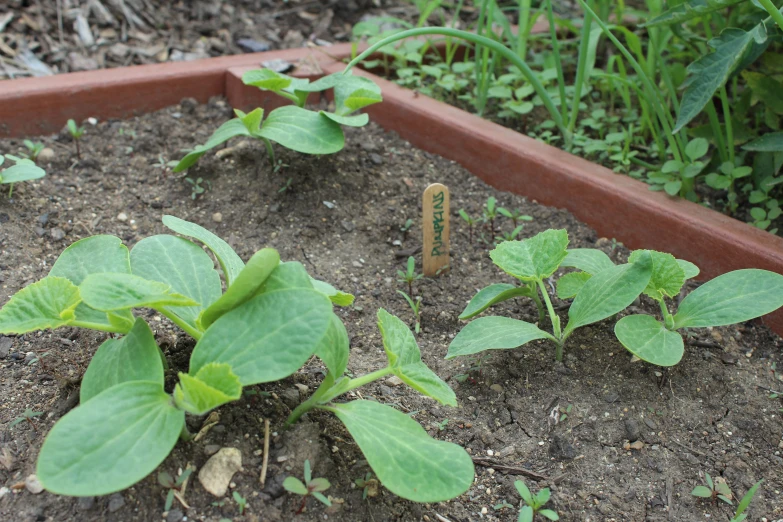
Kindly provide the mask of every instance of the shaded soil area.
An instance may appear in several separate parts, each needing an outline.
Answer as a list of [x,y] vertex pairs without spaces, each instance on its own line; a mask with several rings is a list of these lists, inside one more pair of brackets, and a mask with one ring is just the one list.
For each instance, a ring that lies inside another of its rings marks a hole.
[[[104,497],[79,499],[32,493],[24,484],[34,467],[45,433],[76,403],[79,379],[105,334],[69,329],[0,338],[0,519],[19,521],[82,521],[218,520],[475,521],[514,521],[520,501],[512,482],[521,478],[534,490],[552,488],[551,506],[566,521],[728,520],[730,508],[690,496],[705,472],[725,480],[740,498],[757,480],[765,480],[751,507],[749,520],[783,519],[783,425],[780,399],[770,399],[771,390],[783,389],[781,339],[756,324],[692,331],[684,361],[669,373],[635,362],[616,340],[609,320],[581,329],[569,339],[564,363],[554,364],[554,346],[542,340],[516,350],[494,352],[484,360],[443,360],[448,344],[461,327],[458,315],[478,288],[509,280],[489,261],[486,226],[475,231],[473,241],[456,212],[461,208],[476,217],[490,195],[501,205],[534,217],[521,233],[524,238],[549,228],[567,228],[573,247],[599,247],[620,263],[629,252],[608,238],[601,238],[566,212],[490,188],[455,163],[419,150],[372,124],[364,129],[347,129],[347,149],[332,156],[310,157],[277,148],[282,170],[271,169],[261,144],[234,141],[218,155],[208,153],[187,176],[207,190],[193,200],[193,186],[164,167],[231,116],[226,102],[218,98],[203,106],[186,99],[180,105],[125,121],[108,121],[88,126],[79,160],[66,135],[38,138],[54,151],[46,179],[15,186],[13,201],[0,194],[0,304],[24,286],[44,276],[65,246],[91,234],[115,234],[130,246],[147,235],[167,232],[160,219],[166,213],[202,224],[230,242],[244,260],[264,246],[278,249],[283,260],[300,260],[313,275],[357,296],[354,306],[337,310],[352,337],[349,371],[358,376],[386,365],[374,314],[380,306],[410,322],[412,314],[395,290],[404,288],[395,274],[420,244],[420,194],[432,181],[449,185],[452,196],[452,270],[445,276],[417,281],[413,292],[423,297],[422,332],[418,338],[424,361],[456,390],[460,408],[443,407],[392,381],[379,381],[355,391],[355,396],[390,404],[411,415],[435,437],[464,445],[476,461],[476,481],[467,493],[449,503],[413,504],[383,490],[365,500],[354,482],[370,470],[345,428],[327,412],[310,413],[290,431],[283,428],[285,418],[322,380],[322,367],[316,358],[283,382],[247,388],[242,399],[218,409],[219,420],[199,442],[180,443],[158,469],[174,475],[189,464],[199,469],[219,447],[239,448],[244,468],[233,477],[232,488],[249,501],[243,515],[230,495],[216,500],[193,477],[184,496],[190,508],[178,504],[164,514],[166,489],[158,484],[155,473],[125,491]],[[305,458],[313,464],[314,474],[330,480],[331,509],[309,500],[304,515],[293,516],[300,503],[280,487],[288,474],[301,475]],[[153,312],[138,311],[150,324],[171,365],[166,381],[170,390],[178,371],[184,371],[194,342]],[[496,313],[533,321],[537,315],[533,303],[522,299],[499,306]],[[259,485],[265,419],[271,420],[270,463],[265,485]],[[16,153],[22,146],[21,140],[1,140],[0,151]],[[643,299],[630,310],[656,314],[656,307]],[[10,426],[28,408],[43,415]],[[189,418],[190,430],[198,432],[207,420]],[[564,318],[568,304],[555,299],[554,304]],[[399,230],[410,217],[416,222],[407,234]],[[507,219],[497,225],[507,233],[514,227]]]

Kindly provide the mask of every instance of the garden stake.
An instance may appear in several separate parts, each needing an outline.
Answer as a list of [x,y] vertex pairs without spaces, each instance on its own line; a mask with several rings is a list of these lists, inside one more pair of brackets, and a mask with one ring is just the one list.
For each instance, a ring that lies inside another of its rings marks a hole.
[[440,183],[436,183],[428,186],[425,190],[423,196],[423,272],[425,276],[431,277],[448,268],[449,263],[449,206],[450,200],[448,188]]

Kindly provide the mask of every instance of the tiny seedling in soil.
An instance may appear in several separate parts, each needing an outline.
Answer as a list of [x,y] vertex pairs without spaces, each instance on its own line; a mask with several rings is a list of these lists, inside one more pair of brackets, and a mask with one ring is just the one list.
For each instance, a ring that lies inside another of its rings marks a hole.
[[449,422],[449,419],[444,419],[444,420],[436,424],[439,431],[443,431],[445,429]]
[[240,517],[244,512],[247,506],[247,499],[241,496],[240,492],[234,491],[232,495],[234,499],[237,504]]
[[164,511],[169,512],[172,507],[174,499],[177,498],[183,506],[187,508],[187,506],[182,495],[187,481],[193,470],[189,467],[180,473],[179,477],[175,481],[173,478],[168,472],[163,471],[158,474],[158,483],[168,490],[164,507]]
[[16,182],[28,181],[44,177],[46,173],[43,169],[35,165],[32,160],[20,158],[12,155],[0,155],[0,167],[4,164],[5,160],[8,159],[15,162],[15,165],[6,168],[0,172],[0,184],[9,184],[9,199],[12,197],[14,185]]
[[[211,182],[203,180],[203,178],[199,177],[194,181],[191,177],[185,177],[184,180],[191,184],[191,199],[195,200],[206,192],[211,186]],[[206,186],[202,185],[205,182]]]
[[544,509],[544,505],[549,501],[551,494],[549,488],[543,488],[534,496],[522,480],[516,480],[514,485],[525,503],[521,508],[519,513],[518,522],[533,522],[538,515],[551,521],[555,521],[559,520],[559,516],[556,511],[549,509]]
[[414,330],[416,334],[420,334],[421,323],[420,325],[421,309],[421,304],[422,300],[421,296],[417,296],[415,302],[410,295],[403,291],[397,290],[398,293],[403,296],[403,297],[409,305],[412,311],[414,318]]
[[402,283],[406,283],[408,286],[408,295],[412,296],[413,294],[412,288],[413,282],[423,278],[423,274],[416,273],[415,268],[415,258],[412,256],[410,256],[407,261],[406,271],[404,272],[400,270],[397,271],[398,277],[399,277],[398,282]]
[[292,188],[292,184],[293,178],[289,177],[284,184],[279,190],[278,188],[278,193],[283,193],[287,191],[293,190]]
[[523,215],[519,209],[509,211],[509,210],[501,207],[497,209],[498,213],[512,220],[514,228],[517,228],[519,225],[518,221],[533,221],[532,217],[528,215]]
[[379,483],[377,479],[376,480],[371,472],[367,472],[363,478],[356,479],[354,482],[356,486],[362,489],[362,500],[365,500],[369,497],[376,497],[378,494]]
[[22,155],[27,159],[36,162],[38,157],[43,149],[45,148],[44,144],[40,142],[32,142],[31,140],[25,139],[23,143],[27,151]]
[[400,228],[400,230],[403,234],[404,237],[407,237],[407,235],[411,228],[413,224],[413,219],[408,218],[406,221]]
[[16,418],[8,425],[8,429],[22,422],[27,421],[31,425],[33,429],[37,431],[37,427],[32,419],[43,414],[43,412],[36,412],[29,408],[27,408],[20,416]]
[[304,465],[304,483],[297,478],[292,476],[287,477],[283,483],[283,488],[289,492],[295,494],[302,496],[301,504],[295,514],[301,514],[305,508],[307,497],[311,496],[327,506],[331,506],[331,502],[322,492],[330,488],[330,482],[324,478],[312,478],[310,460],[305,460]]
[[477,221],[477,220],[471,217],[464,209],[460,209],[459,212],[460,217],[465,221],[469,228],[469,241],[472,245],[473,239],[473,228]]
[[67,122],[67,128],[74,142],[76,149],[77,154],[77,158],[81,159],[80,150],[80,141],[85,132],[85,128],[77,125],[73,119],[69,119]]
[[494,237],[495,231],[495,220],[498,215],[498,209],[496,205],[496,198],[490,196],[487,201],[483,210],[483,218],[485,222],[489,224],[490,228],[490,235]]
[[726,482],[722,479],[713,481],[712,477],[707,473],[705,471],[705,477],[706,485],[700,485],[695,487],[691,493],[693,496],[711,499],[717,506],[717,501],[720,500],[730,505],[733,505],[731,490]]
[[493,505],[493,510],[497,511],[501,511],[507,509],[513,509],[514,505],[510,504],[504,500],[503,499],[500,503]]
[[469,365],[467,373],[458,374],[453,377],[459,382],[463,383],[467,381],[474,385],[478,383],[471,375],[475,375],[481,379],[482,373],[482,368],[491,358],[491,354],[473,356],[468,359],[472,361]]
[[501,235],[495,238],[497,242],[512,241],[516,240],[522,232],[524,225],[518,225],[511,233],[505,232],[501,233]]
[[744,512],[749,506],[763,481],[764,480],[760,480],[751,487],[749,491],[745,494],[738,504],[734,517],[729,522],[742,522],[748,517]]

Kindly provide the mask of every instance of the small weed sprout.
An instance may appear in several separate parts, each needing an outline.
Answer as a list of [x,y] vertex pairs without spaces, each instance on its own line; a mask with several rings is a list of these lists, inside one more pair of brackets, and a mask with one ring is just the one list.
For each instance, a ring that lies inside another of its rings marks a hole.
[[539,515],[551,521],[555,521],[559,520],[559,516],[556,511],[549,509],[543,509],[543,507],[549,500],[551,494],[549,488],[543,488],[534,496],[522,480],[516,480],[514,485],[526,505],[521,508],[519,514],[518,522],[533,522],[536,516]]
[[80,141],[85,131],[85,128],[77,125],[73,119],[69,119],[67,122],[67,128],[75,144],[77,154],[77,158],[81,159],[80,150]]
[[519,221],[525,221],[529,222],[534,220],[530,215],[523,215],[519,209],[509,211],[508,209],[500,207],[497,210],[499,214],[512,220],[513,225],[516,229],[519,225]]
[[716,506],[719,499],[720,500],[730,505],[733,505],[732,498],[732,494],[730,489],[724,480],[713,480],[709,473],[705,473],[705,477],[706,485],[700,485],[695,487],[691,493],[693,496],[712,499],[712,500]]
[[365,500],[369,497],[374,497],[378,495],[379,482],[374,476],[371,472],[367,472],[363,478],[356,479],[354,482],[357,487],[362,489],[362,500]]
[[241,496],[240,492],[234,491],[232,495],[234,499],[237,504],[239,512],[239,515],[243,515],[244,511],[247,506],[247,499]]
[[494,237],[495,229],[495,220],[498,215],[498,210],[496,204],[496,198],[492,197],[489,197],[485,205],[483,212],[483,218],[485,223],[489,223],[490,227],[490,235]]
[[506,232],[502,232],[500,236],[496,236],[495,238],[497,242],[512,241],[516,240],[522,232],[524,225],[519,225],[510,233]]
[[26,421],[32,426],[35,431],[37,431],[36,425],[32,419],[43,414],[43,412],[36,412],[29,408],[27,408],[20,416],[16,418],[8,425],[8,429],[9,429],[24,421]]
[[741,522],[745,520],[747,516],[744,512],[749,506],[753,499],[763,480],[760,480],[751,487],[749,491],[745,494],[738,504],[734,517],[729,522]]
[[465,221],[469,228],[469,241],[472,245],[473,239],[473,228],[477,221],[477,220],[471,217],[464,209],[460,209],[459,212],[460,217]]
[[287,191],[292,191],[293,189],[292,184],[293,178],[289,177],[284,184],[279,190],[278,188],[278,193],[281,194]]
[[32,142],[31,140],[25,139],[23,143],[27,151],[22,155],[27,159],[36,162],[39,155],[44,148],[44,144],[40,142]]
[[304,483],[295,477],[291,476],[287,477],[283,483],[283,488],[291,493],[303,496],[301,503],[295,514],[301,514],[305,508],[307,497],[312,496],[327,506],[331,506],[331,501],[321,493],[330,488],[330,482],[324,478],[312,478],[310,460],[305,460],[304,465]]
[[163,487],[168,489],[164,509],[167,512],[171,510],[175,498],[185,507],[187,508],[187,504],[184,500],[184,491],[186,487],[188,479],[192,472],[192,468],[189,467],[182,471],[176,480],[167,472],[160,472],[158,475],[158,483]]
[[449,422],[449,419],[447,418],[442,421],[436,424],[439,431],[443,431],[447,426]]
[[407,235],[414,223],[412,218],[408,218],[404,224],[400,227],[400,231],[403,233],[403,237],[407,237]]
[[[192,178],[186,176],[185,180],[192,185],[191,194],[191,199],[196,200],[200,196],[204,194],[208,189],[211,189],[211,182],[203,180],[203,178],[199,177],[194,181]],[[206,187],[201,184],[206,183]]]
[[415,270],[415,259],[413,256],[409,256],[407,263],[407,270],[404,272],[400,270],[397,271],[398,277],[399,277],[398,282],[403,283],[407,283],[408,287],[408,294],[412,296],[413,295],[412,286],[413,282],[422,278],[423,278],[423,274],[417,274]]
[[403,291],[398,290],[397,292],[406,300],[410,307],[412,311],[414,318],[415,323],[414,328],[415,333],[419,335],[421,328],[421,323],[420,319],[421,315],[421,296],[417,296],[415,302],[409,294]]

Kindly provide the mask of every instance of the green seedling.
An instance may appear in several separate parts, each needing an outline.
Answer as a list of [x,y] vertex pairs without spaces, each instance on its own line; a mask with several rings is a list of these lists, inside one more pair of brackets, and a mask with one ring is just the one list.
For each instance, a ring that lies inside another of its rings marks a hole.
[[73,119],[69,119],[67,122],[67,128],[74,142],[76,149],[77,154],[77,158],[81,159],[80,150],[80,141],[85,132],[85,128],[77,125]]
[[445,429],[449,422],[449,419],[444,419],[444,420],[436,424],[439,431],[443,431]]
[[283,193],[287,191],[293,190],[292,185],[293,177],[288,177],[284,185],[279,189],[278,188],[278,193]]
[[330,349],[318,353],[326,365],[328,372],[318,389],[289,416],[287,424],[295,422],[306,412],[315,408],[332,412],[342,421],[362,451],[372,471],[384,486],[399,497],[420,502],[435,502],[453,498],[465,492],[473,482],[473,463],[466,451],[456,444],[432,439],[420,424],[408,415],[376,401],[356,400],[345,403],[332,402],[337,398],[355,389],[393,374],[419,392],[445,405],[456,406],[456,397],[452,389],[424,364],[414,335],[400,319],[381,309],[377,313],[379,327],[388,362],[385,367],[361,376],[350,378],[345,375],[349,351],[347,335],[343,327],[335,334]]
[[493,505],[493,510],[497,511],[501,511],[507,509],[512,509],[515,507],[511,504],[510,504],[503,499],[500,503]]
[[702,498],[710,498],[717,506],[717,501],[720,500],[730,505],[733,505],[731,490],[724,480],[719,480],[713,481],[709,473],[705,473],[706,485],[700,485],[695,487],[691,493],[694,496]]
[[27,408],[21,415],[9,423],[8,428],[9,429],[24,421],[28,422],[33,429],[37,432],[37,428],[35,423],[32,419],[39,416],[43,414],[43,412],[36,412],[29,408]]
[[23,155],[26,159],[36,162],[38,157],[43,149],[45,148],[44,144],[40,142],[34,142],[30,140],[26,139],[23,141],[26,151]]
[[400,230],[403,234],[405,238],[407,235],[411,228],[414,223],[413,219],[408,218],[406,221],[400,228]]
[[524,501],[525,505],[521,507],[518,518],[518,522],[533,522],[537,515],[554,522],[560,519],[556,511],[544,508],[545,504],[549,501],[551,494],[549,488],[543,488],[534,496],[522,480],[518,480],[513,483],[515,487]]
[[454,377],[458,382],[463,383],[467,381],[474,385],[478,383],[472,376],[474,374],[480,378],[482,377],[483,367],[491,358],[491,354],[487,354],[483,355],[480,355],[469,357],[470,362],[468,366],[467,373],[456,374]]
[[[191,185],[191,199],[195,200],[206,192],[207,190],[211,188],[211,182],[207,181],[200,177],[195,180],[189,177],[184,177],[185,181]],[[203,185],[205,182],[206,186]]]
[[498,215],[498,210],[496,204],[496,198],[490,196],[487,201],[483,210],[483,216],[484,222],[489,224],[490,228],[490,235],[494,237],[495,231],[495,220]]
[[164,507],[164,511],[168,512],[172,508],[175,497],[183,506],[188,507],[183,497],[184,491],[186,487],[187,481],[193,470],[193,469],[189,467],[182,471],[176,480],[174,480],[170,473],[164,471],[159,473],[157,478],[159,484],[168,490]]
[[560,416],[558,422],[562,422],[566,420],[567,419],[569,414],[571,413],[573,406],[572,404],[569,404],[565,407],[560,407]]
[[41,354],[35,354],[33,358],[28,362],[28,366],[33,366],[31,365],[37,364],[41,366],[42,368],[46,369],[44,364],[43,359],[50,356],[50,352],[45,352]]
[[11,155],[0,155],[0,166],[4,165],[5,159],[9,159],[15,162],[15,164],[6,168],[0,172],[0,184],[10,184],[9,191],[9,199],[12,198],[14,183],[24,181],[28,181],[44,177],[46,173],[43,169],[35,165],[33,161],[29,159],[24,159]]
[[304,467],[304,483],[297,478],[292,476],[287,477],[283,483],[283,488],[293,494],[302,495],[301,503],[295,514],[301,514],[305,507],[308,496],[311,496],[328,507],[331,506],[331,502],[322,492],[330,488],[330,484],[328,480],[324,478],[312,478],[311,468],[309,460],[305,460]]
[[354,482],[356,486],[362,489],[362,500],[365,500],[369,497],[373,497],[377,496],[379,483],[377,479],[376,480],[371,472],[367,472],[363,478],[356,479]]
[[522,231],[525,225],[519,225],[511,232],[502,232],[500,236],[496,236],[495,238],[497,242],[512,241],[518,238]]
[[509,211],[508,209],[501,207],[497,209],[499,214],[512,220],[514,228],[517,228],[519,225],[519,221],[533,221],[532,217],[528,215],[523,215],[519,209]]
[[247,506],[247,499],[241,496],[239,492],[233,490],[232,495],[237,505],[239,511],[239,515],[242,516]]
[[477,221],[468,215],[464,209],[460,209],[459,212],[460,217],[465,221],[469,228],[469,242],[472,243],[473,241],[473,228]]
[[744,166],[736,166],[732,161],[722,162],[719,168],[719,172],[714,172],[706,175],[705,181],[709,187],[719,190],[726,190],[728,203],[727,208],[729,214],[731,215],[735,213],[738,207],[737,194],[735,187],[736,181],[751,175],[753,170],[752,167]]
[[751,487],[749,491],[745,494],[738,504],[735,514],[729,522],[743,522],[748,516],[744,513],[749,506],[758,490],[764,480],[760,480]]
[[413,314],[414,320],[414,330],[417,335],[420,333],[421,325],[421,304],[422,300],[421,296],[417,296],[415,302],[410,295],[403,291],[397,290],[398,293],[403,296],[403,297],[409,305]]
[[416,273],[415,268],[415,259],[412,255],[408,257],[406,271],[404,272],[400,270],[396,271],[399,278],[398,282],[402,283],[406,283],[408,286],[408,294],[412,296],[413,294],[412,288],[413,282],[423,278],[423,274]]
[[[184,442],[191,438],[185,423],[186,414],[201,416],[242,396],[242,388],[280,380],[295,373],[315,354],[325,362],[328,372],[319,389],[292,413],[289,424],[314,407],[332,412],[347,426],[375,474],[395,495],[418,502],[437,502],[454,498],[468,489],[473,479],[473,463],[465,450],[455,444],[433,440],[417,422],[393,408],[373,401],[333,402],[339,395],[393,373],[421,392],[445,404],[457,405],[453,391],[423,364],[414,336],[400,320],[381,310],[379,316],[390,366],[356,379],[346,376],[349,348],[348,334],[332,307],[352,305],[353,297],[309,276],[300,262],[281,262],[275,249],[261,249],[245,264],[227,243],[201,226],[167,215],[162,221],[170,230],[199,242],[171,235],[158,235],[141,239],[130,252],[116,236],[100,235],[80,240],[66,249],[55,262],[48,276],[16,293],[0,311],[0,334],[17,334],[63,327],[81,327],[122,335],[105,341],[94,355],[81,382],[80,405],[61,418],[50,431],[39,453],[36,474],[45,488],[56,494],[75,496],[105,495],[129,487],[151,473],[168,455],[180,437]],[[164,391],[166,361],[147,322],[132,313],[137,308],[154,309],[195,339],[188,373],[180,372],[172,393]],[[225,281],[201,242],[215,255]]]
[[[278,73],[270,69],[247,71],[242,78],[244,84],[275,93],[293,103],[273,110],[266,114],[262,107],[247,113],[238,110],[234,111],[237,117],[221,125],[204,144],[198,146],[181,160],[173,171],[180,172],[192,166],[207,152],[232,138],[242,136],[257,139],[264,143],[272,166],[276,165],[273,142],[300,153],[318,155],[336,153],[343,149],[345,140],[342,126],[362,127],[369,122],[368,114],[352,114],[356,111],[382,100],[380,88],[369,79],[342,73],[333,74],[312,82]],[[329,89],[334,89],[335,112],[309,110],[304,108],[310,93],[322,92]]]
[[[604,253],[596,250],[606,259],[599,258],[607,269],[598,271],[592,278],[585,277],[573,282],[581,284],[578,291],[564,297],[576,297],[568,312],[569,322],[561,329],[560,317],[556,314],[545,283],[561,266],[574,266],[583,256],[584,249],[572,252],[567,251],[568,237],[567,231],[550,229],[524,241],[510,241],[501,243],[489,254],[494,263],[508,274],[522,282],[522,286],[501,284],[487,287],[475,295],[459,318],[466,319],[474,317],[493,305],[515,297],[531,297],[540,301],[539,290],[548,312],[553,332],[549,333],[531,323],[504,317],[482,317],[471,322],[458,334],[449,346],[447,358],[474,354],[491,349],[512,349],[537,339],[549,339],[556,345],[556,360],[562,360],[565,341],[576,329],[611,317],[631,304],[647,285],[651,277],[650,254],[644,254],[637,262],[615,267]],[[558,282],[558,295],[562,298],[563,281]],[[539,306],[539,318],[543,307]]]

